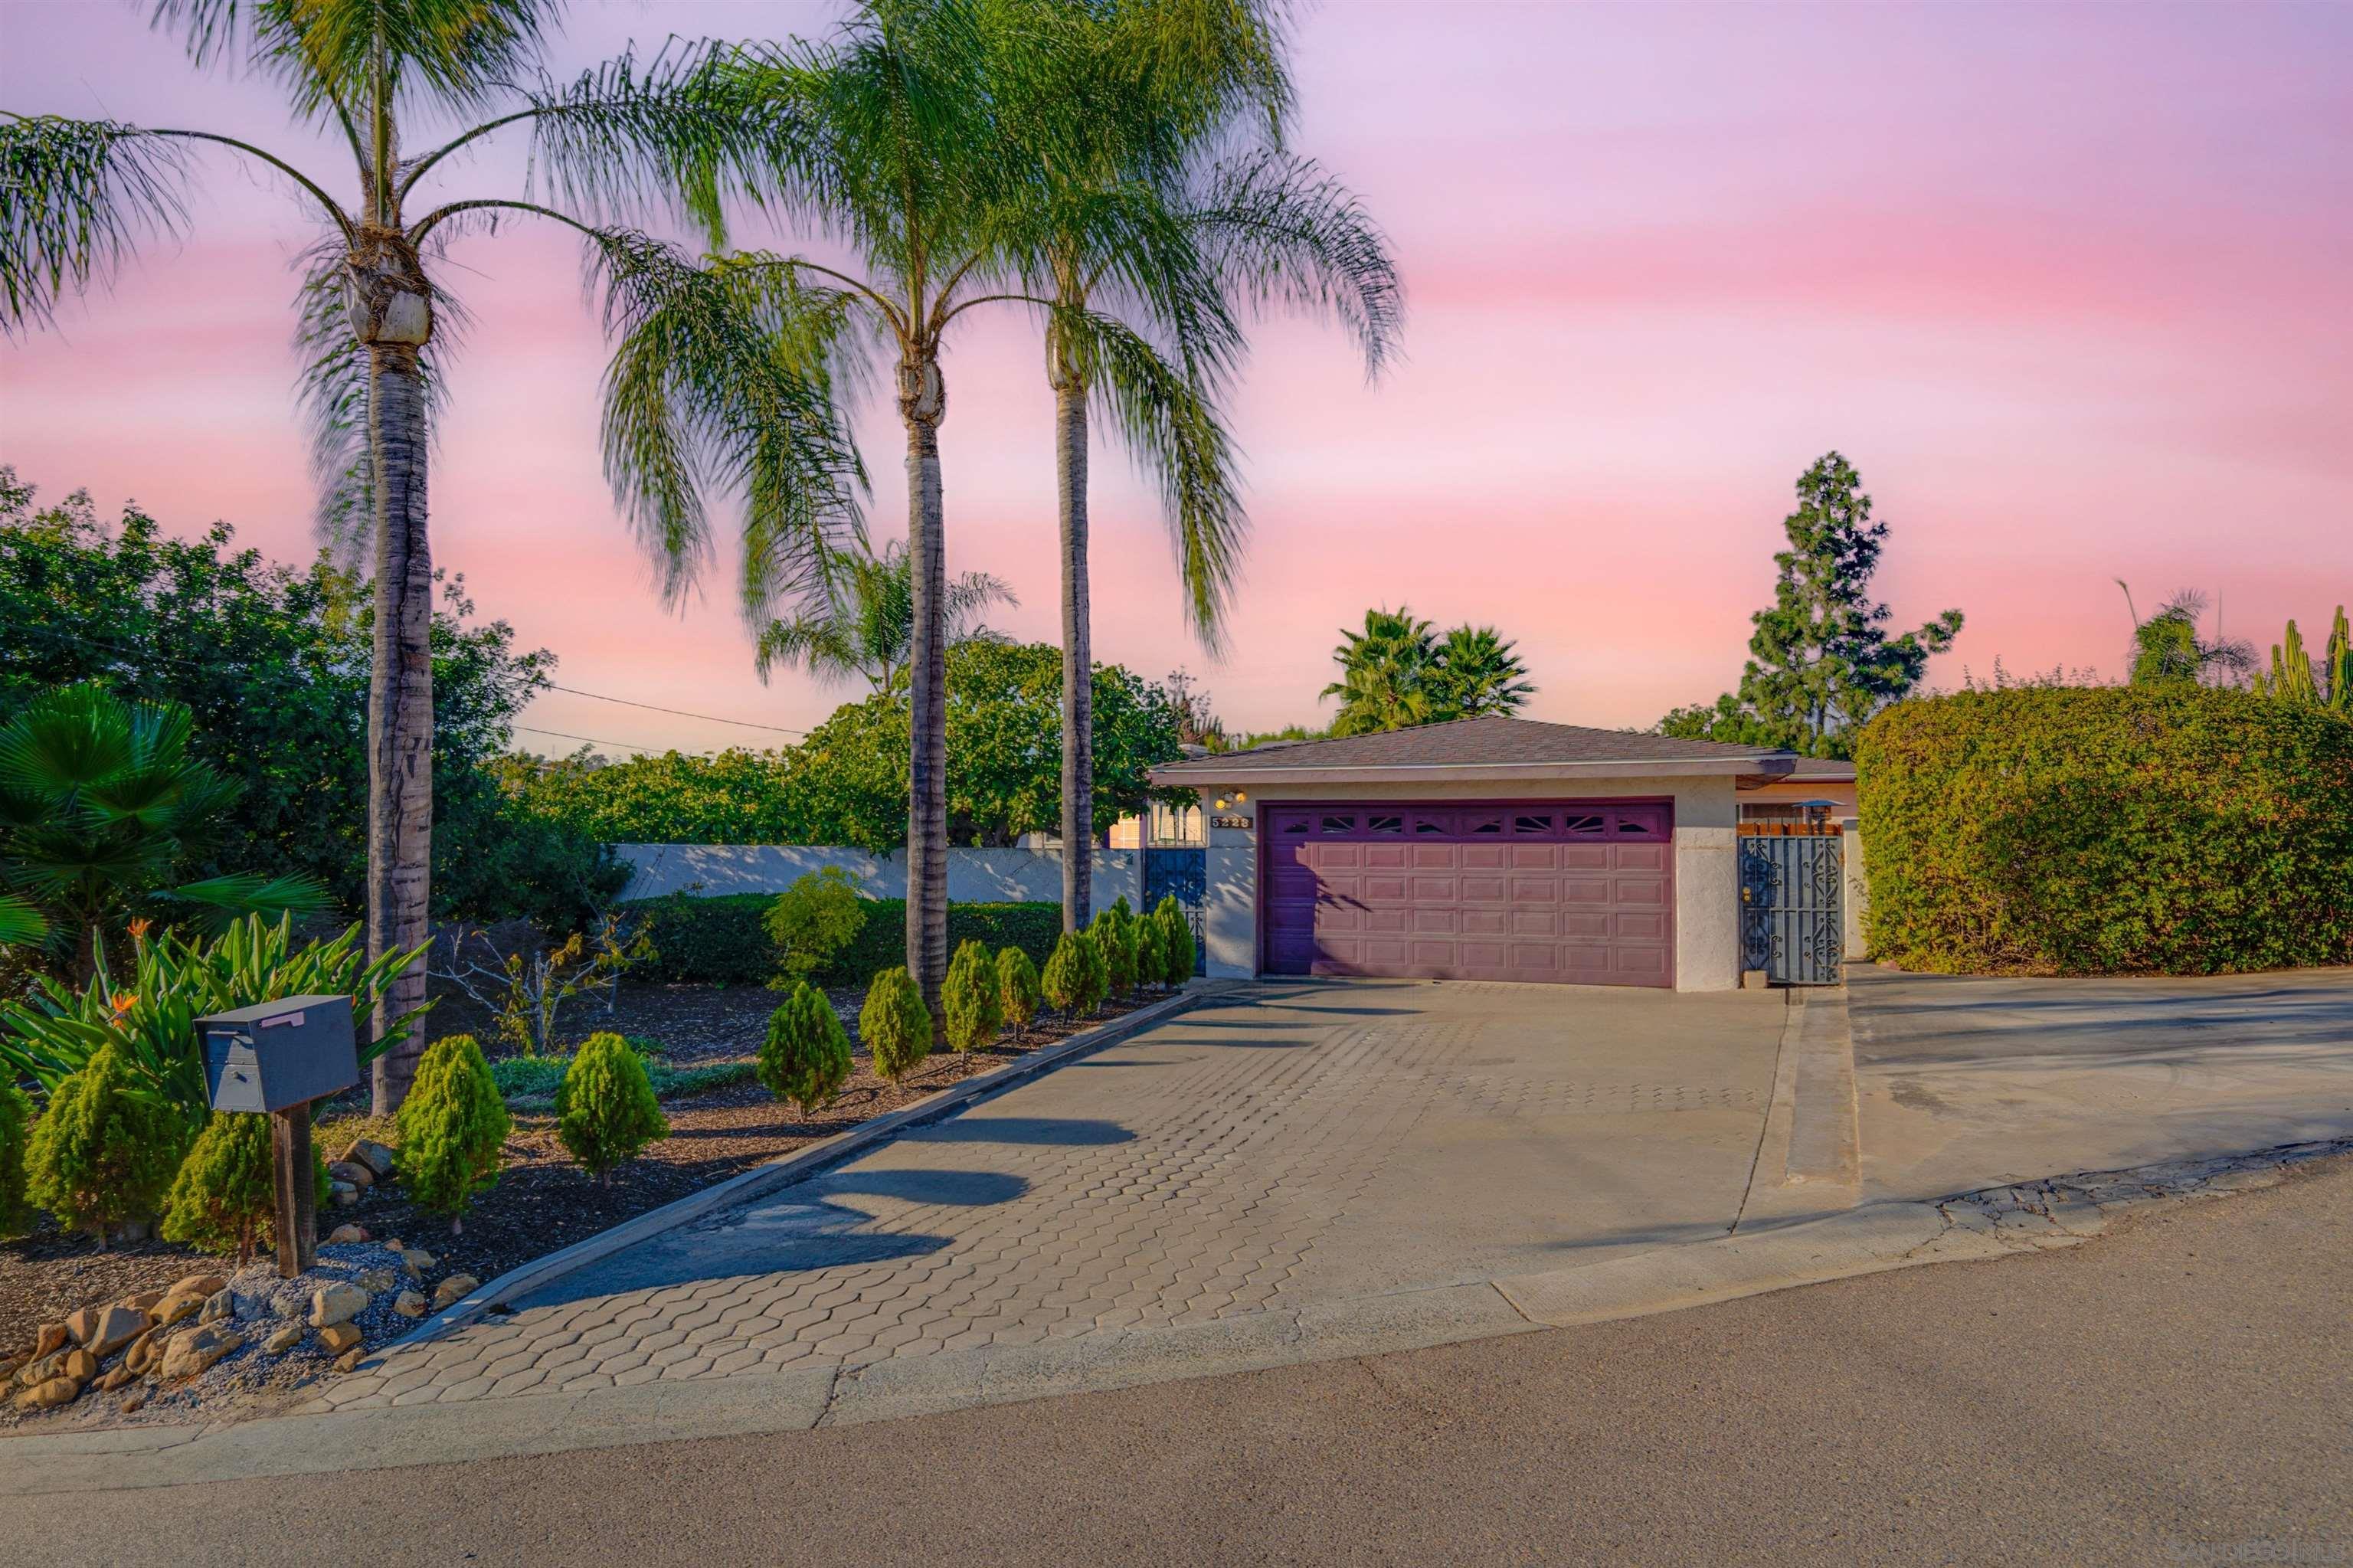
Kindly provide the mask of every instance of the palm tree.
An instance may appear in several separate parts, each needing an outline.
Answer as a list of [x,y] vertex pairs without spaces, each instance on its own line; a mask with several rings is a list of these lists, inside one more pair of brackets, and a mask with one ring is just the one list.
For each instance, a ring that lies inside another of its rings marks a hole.
[[0,728],[0,941],[71,948],[68,969],[78,983],[95,973],[101,940],[138,917],[217,923],[238,915],[321,911],[332,904],[324,887],[308,877],[231,874],[188,881],[175,880],[210,851],[242,786],[189,755],[192,715],[178,703],[127,702],[96,683],[80,683],[37,695]]
[[1537,689],[1526,681],[1527,668],[1515,651],[1515,642],[1503,639],[1494,628],[1465,625],[1451,629],[1434,650],[1436,670],[1431,681],[1439,693],[1434,705],[1447,716],[1470,717],[1514,715]]
[[2140,685],[2201,683],[2211,675],[2229,683],[2258,668],[2253,647],[2242,640],[2202,637],[2198,628],[2207,605],[2206,595],[2191,588],[2179,591],[2145,621],[2138,619],[2128,588],[2118,578],[2135,622],[2132,642],[2127,657],[2130,684]]
[[[246,141],[209,132],[12,114],[0,129],[0,325],[46,324],[62,295],[110,279],[142,238],[185,231],[191,152],[222,146],[285,180],[322,234],[305,264],[297,340],[307,359],[301,389],[322,482],[322,527],[346,539],[364,518],[372,545],[375,616],[369,710],[368,939],[373,956],[416,947],[427,931],[432,723],[427,461],[448,324],[462,317],[438,278],[448,240],[519,217],[555,221],[583,234],[607,286],[608,321],[625,326],[678,295],[708,292],[667,250],[597,221],[641,209],[654,196],[715,223],[718,181],[768,147],[767,126],[725,93],[721,52],[702,46],[610,62],[562,83],[537,69],[541,40],[560,20],[560,0],[153,0],[154,23],[181,34],[199,68],[242,60],[285,90],[300,121],[324,130],[350,154],[357,199],[346,205],[290,161]],[[564,206],[505,196],[445,200],[411,217],[427,177],[476,142],[512,126],[532,136],[534,176]],[[795,492],[820,498],[839,488],[847,465],[822,395],[787,387],[772,408]],[[700,542],[691,496],[632,485],[633,519],[675,564]],[[405,1096],[422,1043],[411,1038],[377,1059],[375,1109],[385,1114]],[[421,154],[404,154],[403,124],[430,115],[488,116]],[[376,1025],[423,1002],[422,969],[399,980]],[[804,502],[788,520],[830,515],[824,502]]]
[[[1091,400],[1120,433],[1135,461],[1159,482],[1190,621],[1206,648],[1218,649],[1246,521],[1233,474],[1234,452],[1217,405],[1243,345],[1233,308],[1272,303],[1335,315],[1359,339],[1371,376],[1388,355],[1399,319],[1399,286],[1385,244],[1354,196],[1307,162],[1278,150],[1291,94],[1277,16],[1258,0],[1140,0],[1103,7],[1071,6],[1057,0],[1000,0],[999,99],[1027,154],[1035,250],[1024,259],[1031,290],[1047,301],[1047,376],[1053,392],[1063,608],[1062,878],[1065,929],[1089,924],[1092,761],[1088,490]],[[1251,122],[1269,145],[1235,153]]]
[[1362,632],[1341,630],[1342,642],[1334,649],[1334,659],[1341,667],[1342,678],[1325,687],[1320,696],[1339,699],[1342,705],[1329,730],[1333,736],[1343,736],[1405,727],[1430,721],[1435,716],[1430,683],[1436,666],[1437,644],[1431,622],[1413,617],[1403,605],[1396,612],[1368,609]]
[[[844,553],[836,571],[833,589],[819,604],[786,618],[772,619],[757,636],[756,670],[765,682],[776,664],[803,665],[820,681],[859,677],[877,694],[895,690],[907,677],[913,634],[913,563],[903,542],[892,539],[879,555],[859,544]],[[944,641],[950,645],[977,639],[997,639],[979,619],[992,605],[1018,606],[1018,599],[1008,584],[989,573],[974,571],[947,580],[943,594]]]

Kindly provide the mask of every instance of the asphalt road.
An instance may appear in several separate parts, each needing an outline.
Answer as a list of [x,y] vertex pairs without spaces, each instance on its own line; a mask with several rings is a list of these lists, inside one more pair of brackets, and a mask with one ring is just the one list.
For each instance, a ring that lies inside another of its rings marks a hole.
[[787,1436],[584,1451],[480,1464],[19,1501],[0,1538],[0,1560],[26,1563],[2353,1563],[2353,1165],[2341,1163],[2265,1192],[2168,1210],[2083,1247],[1994,1262],[1912,1269],[1662,1316],[1419,1351]]

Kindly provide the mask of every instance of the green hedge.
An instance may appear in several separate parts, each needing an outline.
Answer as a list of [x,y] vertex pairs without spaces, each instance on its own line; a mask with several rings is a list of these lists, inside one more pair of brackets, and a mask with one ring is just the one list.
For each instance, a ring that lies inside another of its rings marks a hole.
[[[762,922],[772,895],[733,895],[707,897],[673,895],[625,906],[646,915],[659,958],[631,970],[632,979],[681,983],[764,983],[778,971],[776,948]],[[980,940],[993,950],[1018,946],[1042,966],[1062,927],[1060,904],[1041,903],[956,903],[948,907],[948,939],[951,952],[965,939]],[[866,918],[860,932],[832,966],[814,977],[820,985],[866,987],[877,973],[905,962],[903,899],[860,899]]]
[[1873,957],[1908,969],[1968,974],[2211,973],[2353,962],[2353,724],[2327,712],[2226,690],[2192,687],[2039,687],[1960,694],[1897,705],[1862,731],[1855,752],[1869,895],[1865,924]]

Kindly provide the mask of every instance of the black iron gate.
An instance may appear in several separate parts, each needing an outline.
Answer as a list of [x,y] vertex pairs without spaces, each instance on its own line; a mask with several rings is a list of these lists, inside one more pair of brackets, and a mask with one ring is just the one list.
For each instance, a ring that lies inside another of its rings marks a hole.
[[1206,850],[1198,846],[1155,846],[1145,849],[1145,910],[1156,909],[1164,896],[1174,896],[1184,910],[1195,938],[1196,973],[1206,973],[1204,908],[1206,887]]
[[1764,970],[1772,983],[1793,985],[1834,985],[1841,982],[1844,948],[1842,838],[1834,832],[1753,832],[1744,828],[1739,842],[1744,969]]

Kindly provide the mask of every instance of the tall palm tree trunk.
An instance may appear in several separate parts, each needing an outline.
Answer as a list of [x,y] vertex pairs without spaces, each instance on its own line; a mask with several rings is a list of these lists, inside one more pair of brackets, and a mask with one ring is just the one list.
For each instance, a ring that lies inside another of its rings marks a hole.
[[[368,941],[371,957],[415,948],[428,939],[433,716],[430,641],[432,579],[427,524],[426,396],[415,344],[377,341],[369,344],[370,445],[377,508],[374,589],[375,620],[368,722]],[[379,1117],[395,1111],[413,1081],[423,1041],[415,1033],[376,1058],[372,1107]],[[389,1020],[425,1003],[424,967],[413,966],[388,989],[372,1024],[380,1033]]]
[[1088,482],[1089,440],[1085,385],[1066,364],[1056,364],[1056,436],[1062,578],[1062,634],[1061,880],[1065,930],[1076,931],[1090,922],[1092,828],[1092,660],[1088,549]]
[[934,1018],[940,1015],[940,989],[947,963],[946,893],[945,687],[943,615],[944,596],[944,500],[936,430],[944,412],[944,392],[936,362],[926,357],[901,365],[899,399],[908,435],[909,547],[913,627],[910,654],[910,814],[907,853],[906,954],[908,967]]

